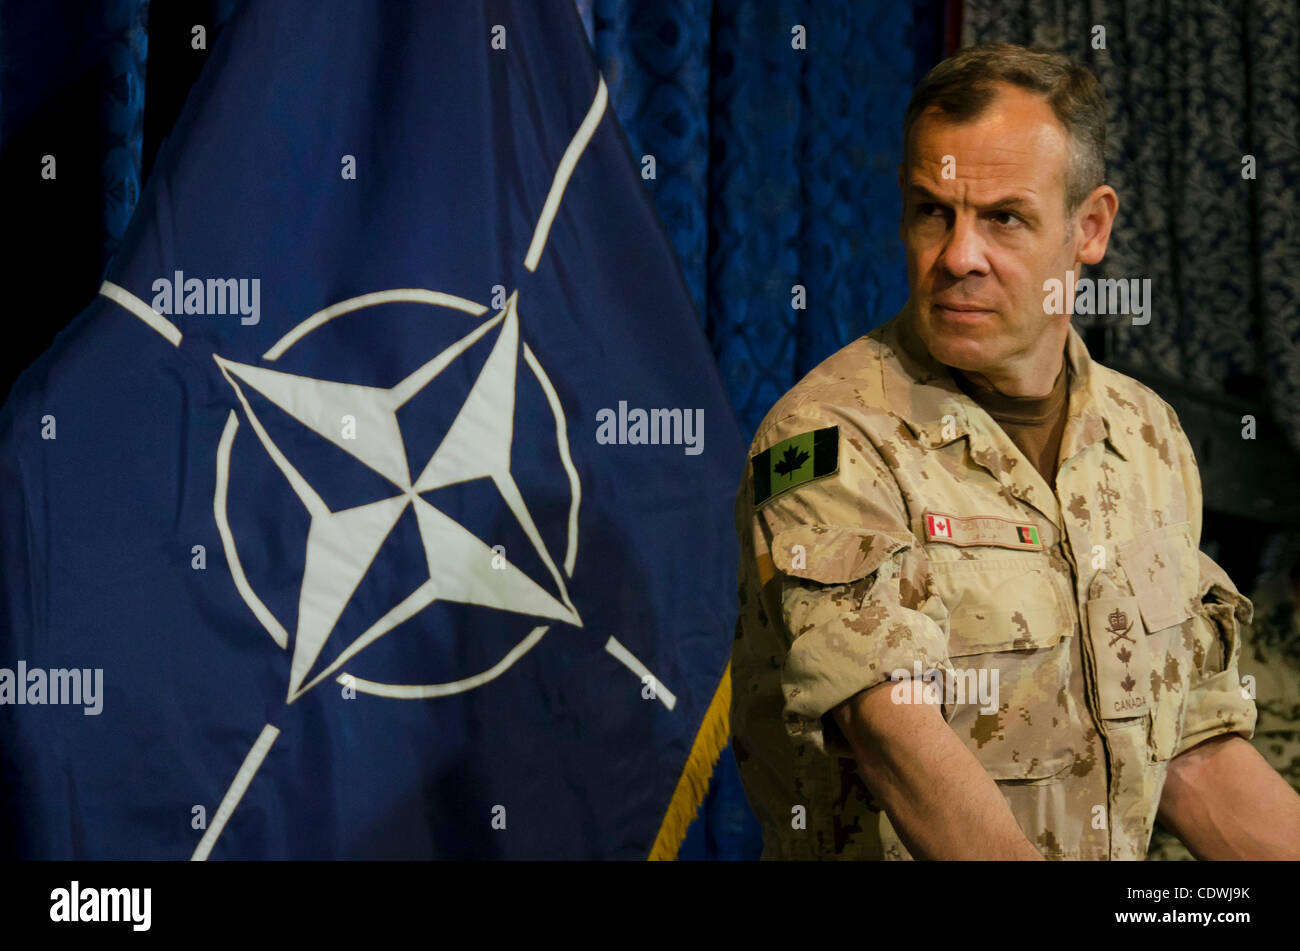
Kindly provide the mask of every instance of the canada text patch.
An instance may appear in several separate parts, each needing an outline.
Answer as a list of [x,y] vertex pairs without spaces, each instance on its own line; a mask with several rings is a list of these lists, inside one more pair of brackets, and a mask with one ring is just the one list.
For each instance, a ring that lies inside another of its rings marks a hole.
[[1104,719],[1113,719],[1139,717],[1147,713],[1151,706],[1148,686],[1150,682],[1151,664],[1137,598],[1119,598],[1095,599],[1086,602],[1089,627],[1097,669],[1095,675],[1099,701],[1098,715]]

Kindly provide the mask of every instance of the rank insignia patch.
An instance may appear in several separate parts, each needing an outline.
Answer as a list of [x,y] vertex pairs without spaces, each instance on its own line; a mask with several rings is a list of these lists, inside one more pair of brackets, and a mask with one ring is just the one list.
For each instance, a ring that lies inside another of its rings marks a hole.
[[838,467],[838,425],[800,434],[786,439],[753,457],[752,464],[754,503],[756,507],[773,497],[797,486],[834,474]]
[[1104,719],[1121,719],[1143,716],[1150,708],[1149,684],[1151,672],[1151,663],[1136,597],[1095,599],[1086,602],[1089,630],[1096,666],[1096,682],[1100,708],[1097,714]]

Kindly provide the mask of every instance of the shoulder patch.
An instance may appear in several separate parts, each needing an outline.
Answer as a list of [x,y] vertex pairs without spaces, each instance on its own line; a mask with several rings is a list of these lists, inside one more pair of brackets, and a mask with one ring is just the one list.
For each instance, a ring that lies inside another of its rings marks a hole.
[[791,436],[753,457],[752,461],[753,494],[755,507],[790,489],[836,473],[838,469],[838,425]]

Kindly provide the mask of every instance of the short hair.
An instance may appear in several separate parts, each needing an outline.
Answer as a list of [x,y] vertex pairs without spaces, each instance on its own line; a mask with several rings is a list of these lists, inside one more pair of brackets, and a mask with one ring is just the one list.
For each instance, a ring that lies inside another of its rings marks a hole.
[[1064,54],[1004,43],[968,47],[933,67],[916,86],[903,118],[903,139],[905,162],[910,151],[910,133],[915,122],[930,105],[958,124],[979,118],[996,96],[998,83],[1010,84],[1044,95],[1069,139],[1066,179],[1066,214],[1071,216],[1090,193],[1105,180],[1106,109],[1104,93],[1089,69]]

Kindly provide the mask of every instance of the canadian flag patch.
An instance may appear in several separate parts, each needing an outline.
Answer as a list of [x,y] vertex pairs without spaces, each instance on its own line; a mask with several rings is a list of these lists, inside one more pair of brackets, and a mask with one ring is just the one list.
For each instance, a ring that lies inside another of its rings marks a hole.
[[926,541],[938,541],[958,546],[987,546],[1039,552],[1044,548],[1038,526],[1032,523],[1018,522],[998,516],[960,516],[939,512],[924,512],[924,526]]
[[951,522],[947,516],[931,515],[927,515],[928,531],[929,538],[942,538],[953,539]]

